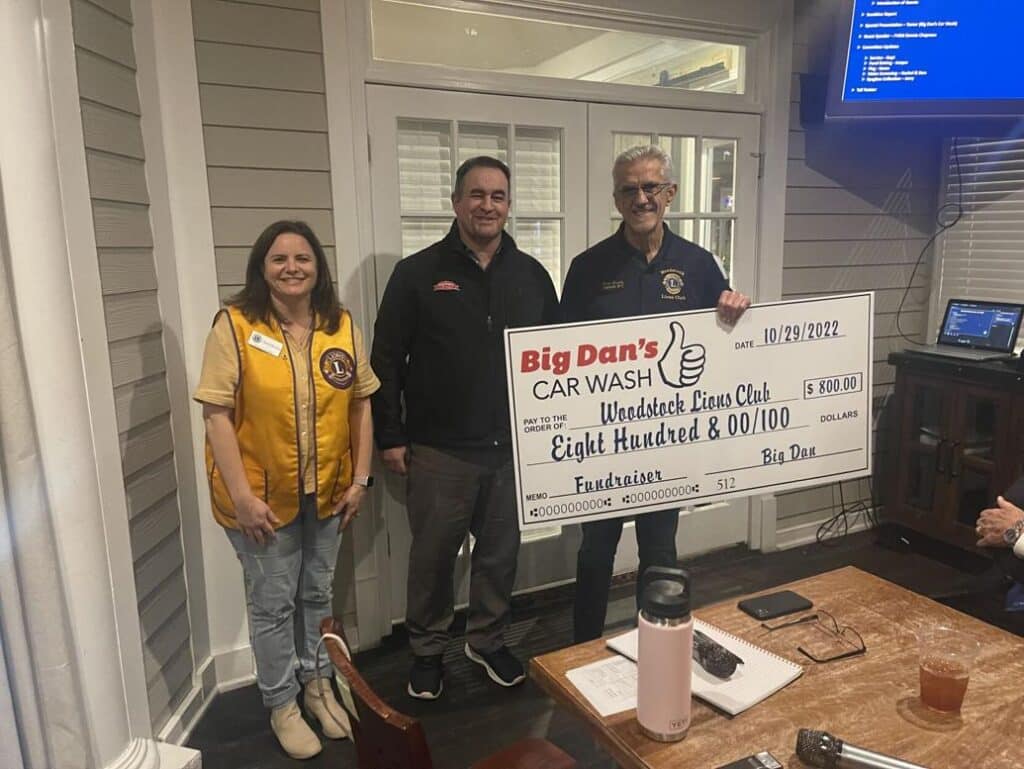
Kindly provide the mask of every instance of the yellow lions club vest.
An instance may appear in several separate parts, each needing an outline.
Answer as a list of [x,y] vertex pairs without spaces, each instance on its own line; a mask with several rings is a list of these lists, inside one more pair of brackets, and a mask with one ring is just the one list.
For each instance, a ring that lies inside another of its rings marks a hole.
[[[239,381],[234,412],[234,425],[244,468],[252,492],[265,501],[284,526],[297,518],[304,480],[299,473],[299,439],[298,398],[294,388],[307,383],[294,381],[290,350],[278,323],[249,322],[237,307],[227,308],[232,327],[239,359]],[[314,453],[318,518],[328,518],[353,480],[348,414],[356,371],[353,328],[350,314],[342,312],[339,329],[333,335],[314,329],[308,349],[313,389],[310,405],[315,414],[314,435],[309,438],[309,450]],[[222,526],[238,529],[235,509],[207,442],[206,460],[214,517]]]

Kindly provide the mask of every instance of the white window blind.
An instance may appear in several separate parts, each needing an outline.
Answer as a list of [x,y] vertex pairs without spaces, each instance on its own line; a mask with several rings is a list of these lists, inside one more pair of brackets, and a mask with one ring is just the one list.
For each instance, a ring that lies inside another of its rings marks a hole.
[[476,155],[489,155],[509,164],[512,175],[512,207],[507,229],[522,250],[536,257],[548,270],[556,287],[560,287],[563,246],[562,134],[561,128],[399,118],[397,140],[403,256],[407,256],[444,237],[452,221],[450,197],[457,165]]
[[963,215],[959,222],[940,237],[940,272],[937,309],[941,312],[951,297],[1024,303],[1024,140],[957,139],[956,152],[947,152],[947,171],[944,191],[945,203],[954,205],[962,194]]

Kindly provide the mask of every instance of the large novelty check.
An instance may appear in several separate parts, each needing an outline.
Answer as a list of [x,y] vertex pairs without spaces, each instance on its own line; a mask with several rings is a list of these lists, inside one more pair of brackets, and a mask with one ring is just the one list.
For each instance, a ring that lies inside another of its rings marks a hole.
[[520,528],[621,516],[721,499],[780,491],[867,475],[871,469],[872,294],[863,294],[755,305],[731,328],[722,324],[712,310],[506,331],[506,357],[513,429]]

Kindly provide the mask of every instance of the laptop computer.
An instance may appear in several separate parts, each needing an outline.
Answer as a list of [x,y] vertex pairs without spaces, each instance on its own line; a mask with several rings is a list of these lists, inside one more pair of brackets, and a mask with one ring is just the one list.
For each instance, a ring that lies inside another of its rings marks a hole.
[[1012,358],[1024,314],[1024,305],[1010,303],[957,299],[949,299],[936,344],[912,349],[920,353],[980,361]]

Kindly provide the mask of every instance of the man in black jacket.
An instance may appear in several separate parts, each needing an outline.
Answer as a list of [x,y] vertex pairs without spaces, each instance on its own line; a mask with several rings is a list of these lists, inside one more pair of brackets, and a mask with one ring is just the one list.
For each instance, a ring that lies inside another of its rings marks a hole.
[[519,545],[504,357],[504,328],[549,324],[557,319],[557,298],[550,276],[538,261],[519,250],[504,228],[510,208],[508,167],[499,160],[486,156],[469,159],[458,168],[452,201],[456,219],[446,238],[399,262],[389,280],[377,316],[370,364],[382,383],[372,400],[376,440],[382,461],[389,470],[407,477],[407,507],[412,539],[408,570],[406,624],[415,660],[409,676],[408,694],[419,699],[436,699],[443,689],[442,659],[453,615],[454,562],[468,531],[474,535],[465,653],[501,686],[513,686],[525,680],[524,668],[503,643]]

